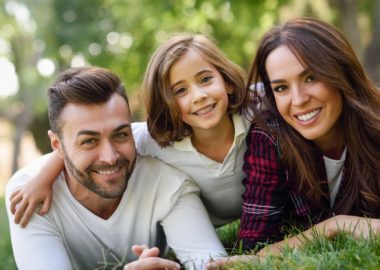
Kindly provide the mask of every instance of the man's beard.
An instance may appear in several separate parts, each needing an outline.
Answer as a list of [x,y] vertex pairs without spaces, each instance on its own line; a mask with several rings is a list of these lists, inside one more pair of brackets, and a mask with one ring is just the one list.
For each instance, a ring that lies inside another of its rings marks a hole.
[[[95,193],[101,197],[106,198],[118,198],[122,196],[125,191],[127,187],[128,181],[134,169],[136,161],[136,155],[134,158],[131,165],[129,160],[125,158],[121,158],[116,161],[114,165],[91,165],[83,171],[76,168],[72,160],[70,159],[64,146],[63,145],[63,149],[65,154],[66,168],[72,175],[75,179],[85,187]],[[121,168],[126,167],[126,171],[119,178],[110,180],[107,182],[115,188],[110,190],[96,182],[91,175],[91,173],[96,173],[95,171],[105,170],[115,168]]]

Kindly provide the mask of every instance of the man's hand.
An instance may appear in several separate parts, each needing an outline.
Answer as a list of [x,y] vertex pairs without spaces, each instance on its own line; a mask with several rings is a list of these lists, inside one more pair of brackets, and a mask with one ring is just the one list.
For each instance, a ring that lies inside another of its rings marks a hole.
[[145,245],[132,245],[132,252],[139,257],[136,261],[129,263],[124,266],[124,270],[158,270],[160,269],[167,270],[171,269],[178,270],[180,269],[180,265],[176,262],[158,257],[159,253],[159,249],[157,247],[149,248]]

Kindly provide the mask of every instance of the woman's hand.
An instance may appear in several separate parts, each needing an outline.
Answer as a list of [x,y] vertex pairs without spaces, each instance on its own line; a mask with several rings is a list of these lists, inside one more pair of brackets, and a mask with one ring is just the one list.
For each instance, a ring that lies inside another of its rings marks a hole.
[[363,237],[368,238],[372,234],[380,234],[380,219],[369,218],[353,216],[345,215],[339,215],[329,219],[325,221],[327,236],[329,238],[335,237],[339,232],[344,232],[352,234],[356,239]]

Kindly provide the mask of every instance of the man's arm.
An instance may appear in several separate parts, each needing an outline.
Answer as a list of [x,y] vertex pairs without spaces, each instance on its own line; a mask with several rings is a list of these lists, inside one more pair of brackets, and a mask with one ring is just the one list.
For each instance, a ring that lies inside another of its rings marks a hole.
[[203,269],[209,260],[223,257],[227,255],[220,241],[205,209],[197,193],[193,191],[189,191],[189,185],[193,185],[190,181],[186,181],[179,191],[179,196],[175,204],[167,216],[161,223],[165,232],[168,244],[174,251],[179,260],[185,264],[186,269]]
[[[10,228],[13,251],[17,266],[21,270],[25,269],[29,270],[50,269],[54,269],[63,270],[72,269],[71,264],[62,240],[55,227],[48,216],[33,215],[33,216],[28,227],[23,229],[17,224],[15,223],[13,215],[11,212],[10,201],[9,199],[12,192],[16,190],[16,188],[26,183],[33,174],[33,167],[39,166],[40,163],[34,163],[23,169],[14,175],[8,183],[7,185],[5,198]],[[42,158],[37,162],[43,162]]]

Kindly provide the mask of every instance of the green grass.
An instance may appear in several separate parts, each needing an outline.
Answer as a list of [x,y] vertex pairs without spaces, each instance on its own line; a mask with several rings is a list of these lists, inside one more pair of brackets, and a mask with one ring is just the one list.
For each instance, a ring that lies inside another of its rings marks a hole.
[[10,270],[17,269],[16,266],[13,255],[10,238],[9,229],[8,219],[5,206],[5,202],[3,197],[0,197],[0,270]]
[[[246,263],[236,263],[224,269],[245,270],[281,270],[283,269],[292,270],[371,270],[380,269],[380,237],[372,235],[369,239],[354,239],[349,235],[342,233],[332,240],[327,240],[326,238],[316,235],[314,241],[308,241],[302,249],[296,250],[285,248],[279,257],[273,257],[269,256],[260,262],[251,260],[253,261]],[[13,257],[10,238],[9,234],[8,219],[6,214],[4,198],[0,197],[0,270],[10,270],[17,269]],[[217,229],[217,232],[230,255],[242,254],[241,246],[237,242],[237,234],[239,227],[239,221],[237,221]]]
[[328,240],[324,237],[318,235],[314,235],[314,240],[305,242],[305,245],[302,249],[296,250],[285,247],[279,257],[268,256],[261,261],[253,261],[246,263],[233,263],[224,269],[244,270],[242,269],[273,270],[281,269],[294,270],[341,270],[363,270],[371,270],[380,269],[380,236],[371,235],[368,239],[354,239],[352,236],[345,233],[341,233],[332,240]]

